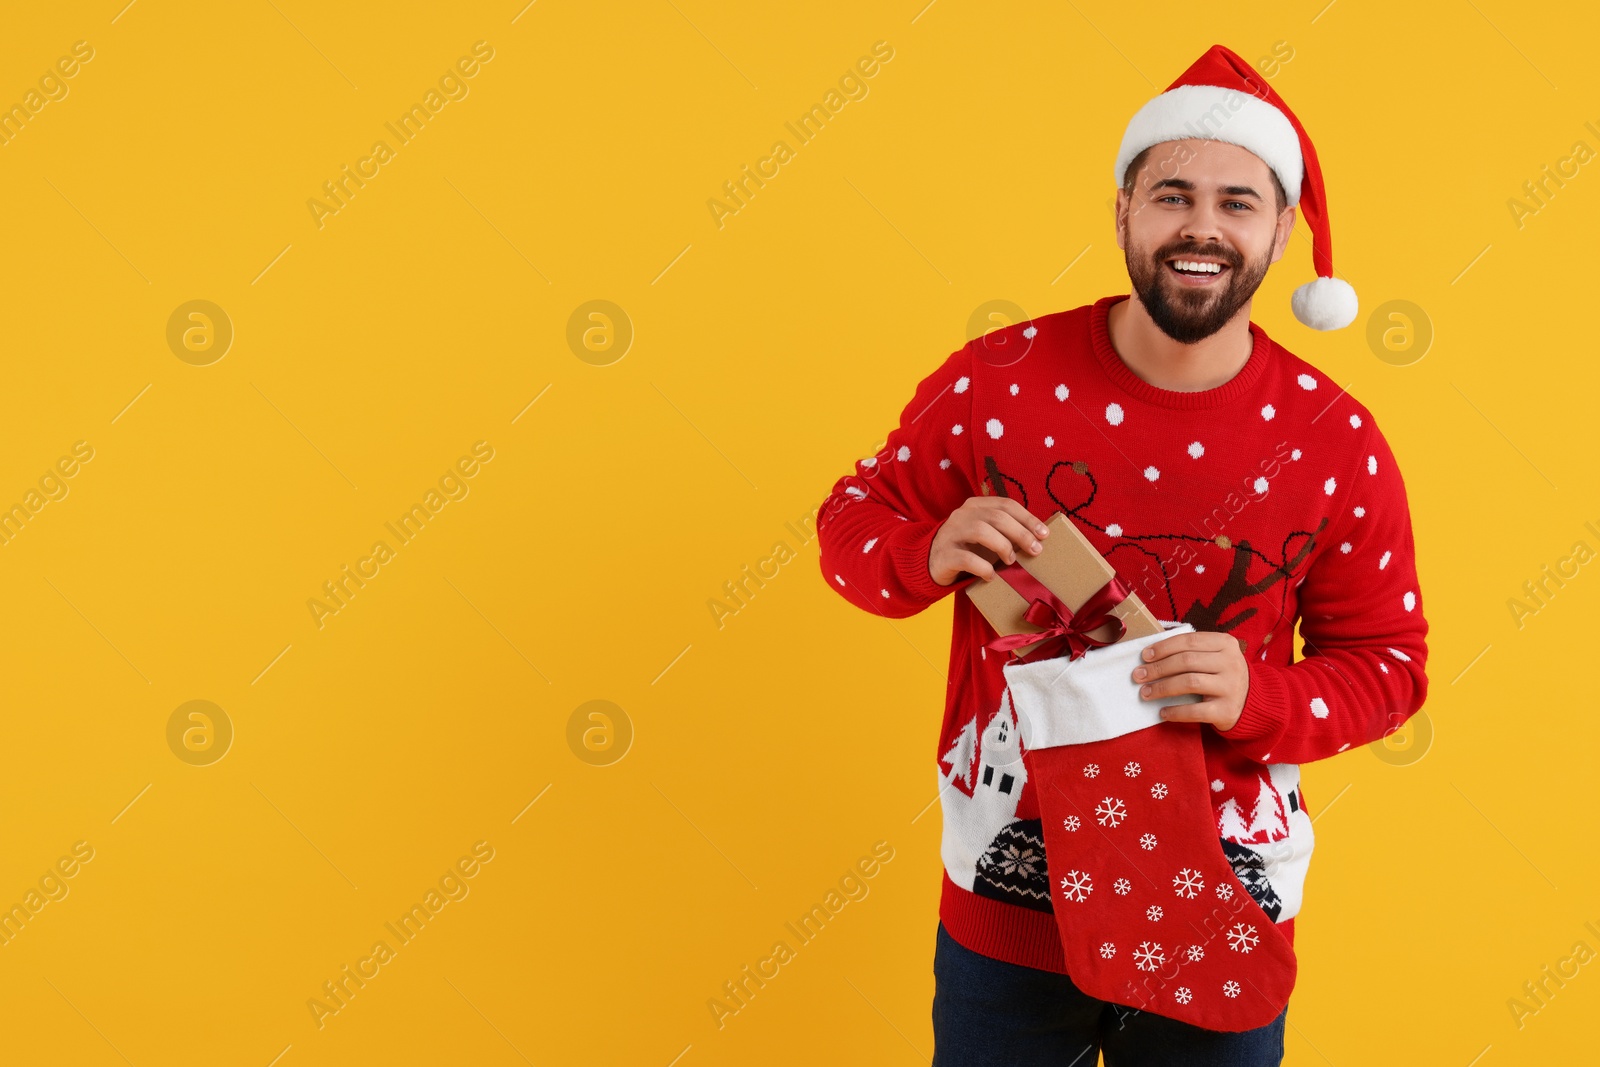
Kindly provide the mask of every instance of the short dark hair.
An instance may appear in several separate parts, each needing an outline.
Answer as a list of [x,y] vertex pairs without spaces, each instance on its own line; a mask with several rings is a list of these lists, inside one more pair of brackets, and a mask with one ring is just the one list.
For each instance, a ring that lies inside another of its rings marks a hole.
[[[1135,177],[1139,172],[1151,150],[1156,146],[1152,145],[1139,152],[1129,163],[1124,176],[1124,190],[1131,199],[1135,186]],[[1276,213],[1281,214],[1287,205],[1286,193],[1276,173],[1269,166],[1269,170],[1276,201]]]

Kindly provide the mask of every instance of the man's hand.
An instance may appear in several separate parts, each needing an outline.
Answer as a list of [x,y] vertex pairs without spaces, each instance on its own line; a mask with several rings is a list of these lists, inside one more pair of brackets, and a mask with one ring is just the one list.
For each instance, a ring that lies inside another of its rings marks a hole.
[[1200,702],[1163,706],[1159,712],[1164,720],[1210,722],[1218,731],[1225,732],[1233,727],[1240,717],[1249,686],[1248,666],[1238,640],[1222,633],[1197,631],[1177,635],[1152,643],[1143,650],[1141,665],[1133,670],[1132,679],[1141,684],[1141,699],[1156,700],[1186,694],[1197,694],[1203,698]]
[[930,547],[929,572],[936,585],[949,586],[965,571],[989,582],[996,577],[994,562],[1016,563],[1018,549],[1034,556],[1043,549],[1038,539],[1048,537],[1049,529],[1017,501],[999,496],[975,496],[967,499],[939,528]]

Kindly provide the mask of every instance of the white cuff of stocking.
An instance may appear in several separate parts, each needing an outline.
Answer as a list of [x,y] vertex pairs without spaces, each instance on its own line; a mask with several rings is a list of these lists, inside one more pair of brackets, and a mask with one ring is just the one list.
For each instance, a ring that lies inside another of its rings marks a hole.
[[1146,646],[1177,634],[1195,632],[1191,624],[1162,620],[1163,632],[1091,649],[1076,660],[1063,656],[1026,663],[1008,663],[1003,668],[1024,745],[1028,750],[1094,742],[1117,737],[1161,723],[1160,708],[1167,705],[1200,702],[1200,694],[1185,694],[1157,699],[1142,699],[1132,674]]

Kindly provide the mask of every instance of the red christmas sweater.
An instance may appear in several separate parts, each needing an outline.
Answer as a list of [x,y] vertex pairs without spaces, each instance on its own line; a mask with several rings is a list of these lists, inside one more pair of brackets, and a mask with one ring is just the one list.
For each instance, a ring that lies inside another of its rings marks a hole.
[[[929,551],[937,529],[968,497],[1004,492],[1042,520],[1062,510],[1157,616],[1236,637],[1247,658],[1251,682],[1241,716],[1230,731],[1201,731],[1217,829],[1226,856],[1252,896],[1291,939],[1314,841],[1298,764],[1333,756],[1389,735],[1425,702],[1427,633],[1416,572],[1411,522],[1402,474],[1370,411],[1330,379],[1250,324],[1254,347],[1242,370],[1221,386],[1191,393],[1166,390],[1143,381],[1116,355],[1106,325],[1114,296],[990,333],[963,346],[920,383],[882,450],[836,481],[817,523],[822,576],[847,602],[888,619],[914,616],[976,578],[940,587],[928,572]],[[1017,752],[1016,723],[1005,696],[1004,658],[983,646],[997,634],[965,595],[955,595],[946,706],[936,751],[944,874],[939,917],[958,943],[1013,963],[1066,974],[1051,904],[1037,802]],[[1304,657],[1296,661],[1292,638],[1299,621]],[[1007,753],[986,763],[985,749]]]

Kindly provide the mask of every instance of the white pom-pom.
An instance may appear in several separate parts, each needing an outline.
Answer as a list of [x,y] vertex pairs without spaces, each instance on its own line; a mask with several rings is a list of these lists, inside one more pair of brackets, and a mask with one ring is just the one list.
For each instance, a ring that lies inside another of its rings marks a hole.
[[1331,330],[1343,328],[1355,321],[1359,308],[1357,296],[1352,286],[1341,279],[1320,277],[1294,290],[1291,301],[1292,309],[1297,319],[1306,326],[1319,330]]

